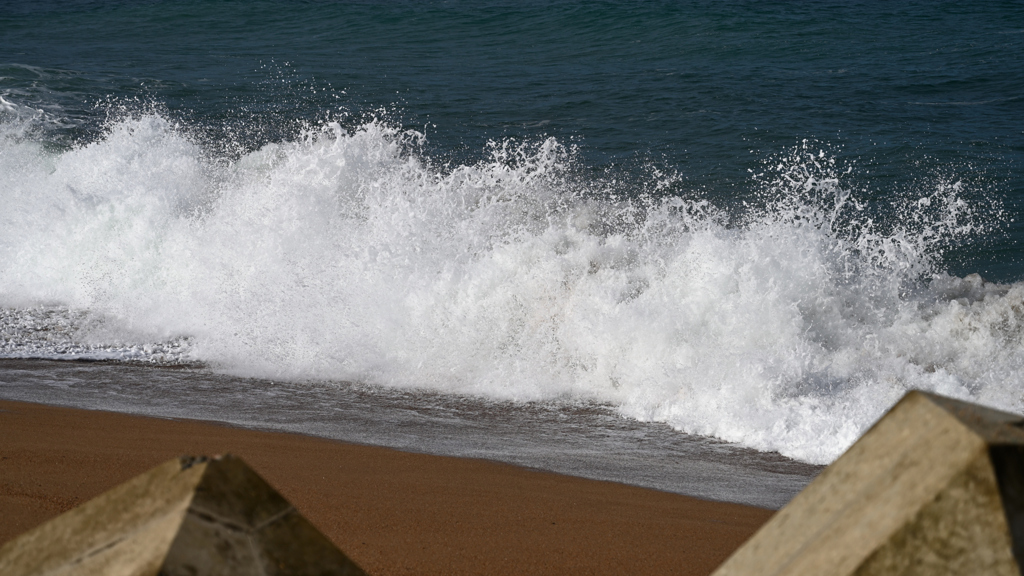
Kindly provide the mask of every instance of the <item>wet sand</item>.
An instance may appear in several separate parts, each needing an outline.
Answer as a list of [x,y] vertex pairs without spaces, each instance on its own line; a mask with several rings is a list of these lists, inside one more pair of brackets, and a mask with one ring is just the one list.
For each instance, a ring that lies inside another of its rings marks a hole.
[[290,434],[245,430],[203,422],[157,419],[0,400],[0,544],[165,460],[182,455],[233,453],[245,459],[337,545],[372,575],[414,574],[708,574],[772,515],[772,511],[743,505],[714,502],[619,484],[583,479],[482,460],[425,455]]

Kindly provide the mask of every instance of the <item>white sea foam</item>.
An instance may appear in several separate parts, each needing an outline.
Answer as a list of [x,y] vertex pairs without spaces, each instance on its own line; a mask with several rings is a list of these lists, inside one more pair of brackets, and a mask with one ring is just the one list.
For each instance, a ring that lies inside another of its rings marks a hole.
[[627,415],[821,464],[834,458],[907,389],[918,387],[1022,412],[1019,375],[1024,367],[1024,285],[997,285],[943,274],[936,264],[944,246],[978,229],[979,222],[955,180],[937,179],[914,191],[885,226],[876,222],[843,184],[843,172],[827,154],[804,145],[777,159],[751,180],[762,200],[742,215],[727,215],[707,202],[677,198],[653,200],[622,194],[613,181],[588,182],[572,175],[573,157],[554,139],[533,145],[496,144],[488,161],[441,170],[409,151],[422,136],[371,122],[350,133],[333,124],[291,142],[272,144],[234,160],[215,158],[158,115],[142,115],[113,124],[103,138],[71,150],[53,153],[26,137],[0,137],[0,356],[89,357],[169,362],[199,361],[224,372],[271,378],[347,380],[524,401],[571,397],[610,403]]

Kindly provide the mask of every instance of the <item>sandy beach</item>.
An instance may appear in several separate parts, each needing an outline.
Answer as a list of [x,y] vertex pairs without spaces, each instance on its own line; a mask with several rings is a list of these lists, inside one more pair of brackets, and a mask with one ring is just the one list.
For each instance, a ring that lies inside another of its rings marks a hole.
[[576,478],[487,461],[417,454],[296,435],[245,430],[201,422],[157,419],[0,400],[0,544],[167,459],[186,454],[234,453],[245,459],[335,543],[372,574],[608,574],[626,571],[637,574],[708,574],[772,515],[772,511],[740,505],[707,501],[624,485]]

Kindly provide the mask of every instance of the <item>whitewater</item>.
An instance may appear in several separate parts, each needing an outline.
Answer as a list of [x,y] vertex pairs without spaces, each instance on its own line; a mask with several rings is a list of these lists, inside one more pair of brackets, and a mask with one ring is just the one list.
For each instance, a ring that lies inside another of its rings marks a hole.
[[923,174],[887,204],[857,183],[857,167],[820,142],[796,141],[749,174],[753,201],[717,206],[712,195],[652,166],[626,174],[589,170],[572,146],[553,138],[493,141],[478,162],[450,163],[430,157],[423,132],[399,129],[386,120],[310,125],[296,137],[255,147],[210,145],[192,127],[155,112],[124,113],[90,141],[58,147],[32,127],[39,120],[5,99],[0,146],[0,358],[112,360],[156,365],[200,365],[221,374],[320,385],[348,382],[520,403],[560,400],[608,405],[621,416],[818,464],[831,462],[908,389],[921,389],[1024,413],[1019,380],[1024,364],[1024,283],[999,284],[948,274],[942,263],[946,251],[1006,224],[997,202],[971,188],[970,174]]

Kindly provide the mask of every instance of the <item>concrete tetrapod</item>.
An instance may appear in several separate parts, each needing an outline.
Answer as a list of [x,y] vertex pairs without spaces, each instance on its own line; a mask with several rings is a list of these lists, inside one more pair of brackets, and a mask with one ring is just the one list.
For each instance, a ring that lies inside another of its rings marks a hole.
[[932,394],[912,391],[718,568],[712,576],[767,575],[1021,575],[1024,546],[1024,417]]
[[34,575],[193,575],[330,575],[361,576],[365,573],[313,526],[275,490],[240,459],[229,455],[213,459],[187,458],[171,460],[22,535],[0,547],[0,574],[7,576]]

